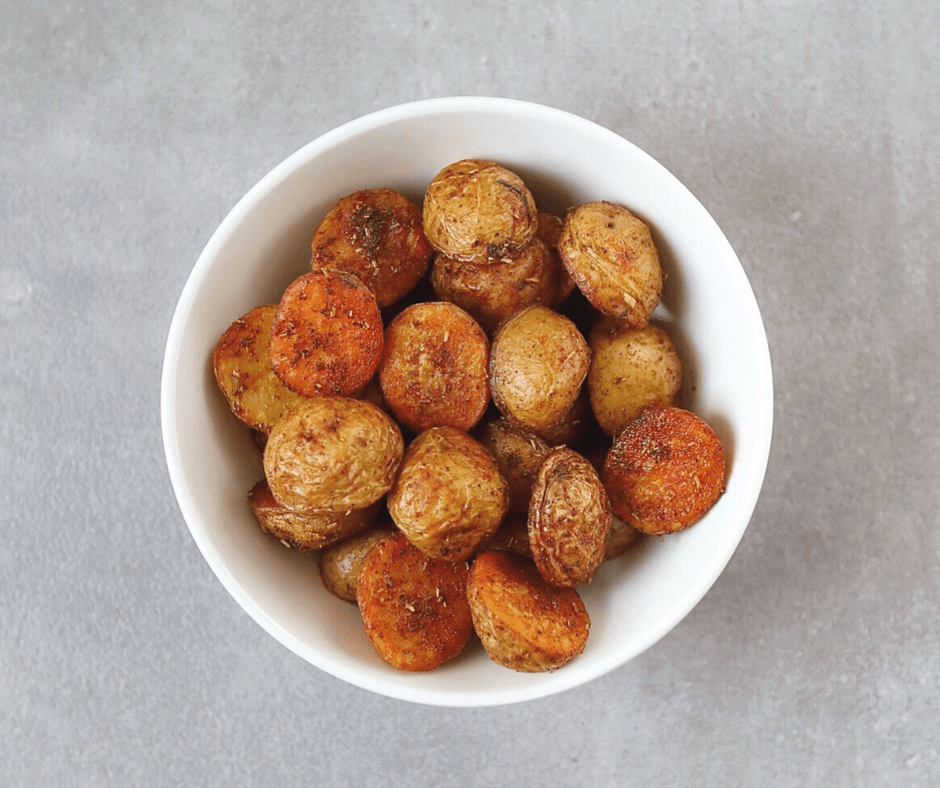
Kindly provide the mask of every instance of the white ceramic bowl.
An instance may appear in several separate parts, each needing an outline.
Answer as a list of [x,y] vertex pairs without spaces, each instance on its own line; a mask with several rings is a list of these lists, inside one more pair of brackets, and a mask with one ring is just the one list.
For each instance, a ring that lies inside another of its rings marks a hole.
[[[689,191],[655,160],[615,133],[571,114],[534,104],[494,98],[448,98],[401,105],[352,121],[316,139],[281,163],[242,198],[211,237],[183,291],[169,331],[162,381],[162,425],[168,468],[183,516],[207,562],[234,599],[271,635],[313,665],[352,684],[393,698],[445,706],[486,706],[538,698],[579,685],[619,667],[653,645],[686,616],[714,583],[741,539],[759,495],[769,453],[773,416],[771,367],[765,332],[755,299],[734,251],[710,215]],[[315,559],[292,552],[260,531],[246,502],[246,492],[263,475],[260,456],[245,427],[232,416],[215,386],[210,367],[211,350],[228,324],[255,306],[276,300],[294,278],[309,269],[309,243],[318,221],[336,200],[362,187],[394,187],[419,202],[427,183],[446,164],[467,157],[494,159],[520,174],[543,209],[559,212],[584,201],[603,199],[623,204],[652,225],[668,279],[657,318],[668,325],[687,367],[684,404],[706,419],[721,437],[728,456],[727,491],[696,526],[604,564],[582,594],[593,622],[585,652],[558,672],[521,674],[491,663],[478,643],[461,657],[429,673],[402,673],[381,662],[364,636],[356,607],[331,596],[322,587]]]

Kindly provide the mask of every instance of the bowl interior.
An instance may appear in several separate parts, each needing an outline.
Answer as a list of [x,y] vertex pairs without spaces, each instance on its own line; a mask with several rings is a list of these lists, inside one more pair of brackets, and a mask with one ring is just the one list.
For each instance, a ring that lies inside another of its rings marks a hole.
[[[768,457],[772,423],[772,384],[768,347],[756,301],[732,248],[706,210],[668,171],[625,139],[588,121],[557,110],[516,101],[477,98],[432,100],[393,108],[351,122],[310,143],[273,170],[238,203],[211,238],[185,286],[170,329],[165,358],[162,397],[163,432],[169,470],[182,513],[205,559],[237,602],[268,632],[310,663],[350,683],[394,698],[451,706],[490,705],[540,697],[583,683],[625,663],[659,640],[695,606],[723,569],[743,534],[757,500]],[[652,225],[668,280],[656,317],[673,335],[687,369],[683,404],[705,418],[721,437],[728,455],[727,493],[695,527],[661,541],[652,540],[600,568],[593,583],[581,591],[593,623],[585,652],[562,670],[544,674],[520,674],[491,663],[477,643],[458,659],[430,673],[410,674],[386,666],[367,643],[356,608],[329,595],[322,587],[315,558],[294,553],[260,532],[246,501],[247,490],[263,476],[260,456],[245,427],[230,414],[214,383],[209,358],[217,339],[231,322],[258,304],[276,302],[284,288],[309,267],[309,243],[318,221],[338,198],[362,188],[385,186],[398,189],[419,203],[427,183],[444,165],[467,156],[496,160],[523,176],[542,209],[559,213],[580,202],[601,199],[621,203]]]

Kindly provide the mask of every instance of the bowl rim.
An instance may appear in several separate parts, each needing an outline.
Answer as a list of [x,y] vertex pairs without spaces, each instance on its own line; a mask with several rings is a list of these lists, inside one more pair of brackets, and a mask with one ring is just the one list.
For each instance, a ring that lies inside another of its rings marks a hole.
[[[314,138],[272,168],[239,199],[211,235],[188,276],[170,322],[163,360],[160,399],[161,431],[169,476],[179,508],[191,535],[210,568],[237,604],[269,634],[307,662],[342,681],[387,697],[421,704],[450,707],[493,706],[538,699],[587,683],[623,665],[653,646],[681,622],[710,590],[736,550],[751,519],[762,488],[769,459],[774,417],[773,378],[769,344],[757,301],[741,263],[721,229],[697,198],[661,163],[621,135],[593,121],[548,105],[515,99],[480,96],[453,96],[413,101],[381,109],[346,122]],[[405,118],[456,113],[510,114],[535,120],[551,117],[555,122],[573,123],[596,134],[610,136],[656,168],[709,218],[736,264],[734,275],[742,305],[749,312],[748,321],[760,335],[751,338],[762,349],[757,362],[761,396],[758,434],[753,435],[759,462],[748,469],[754,481],[738,508],[745,523],[737,537],[713,563],[714,571],[700,587],[700,592],[643,639],[625,659],[617,653],[598,660],[593,671],[587,673],[559,671],[550,674],[552,680],[515,688],[493,690],[481,696],[454,695],[445,690],[389,685],[335,661],[315,655],[258,604],[225,564],[200,523],[183,470],[178,438],[176,377],[183,337],[193,314],[193,305],[217,253],[227,237],[267,194],[305,162],[342,142]]]

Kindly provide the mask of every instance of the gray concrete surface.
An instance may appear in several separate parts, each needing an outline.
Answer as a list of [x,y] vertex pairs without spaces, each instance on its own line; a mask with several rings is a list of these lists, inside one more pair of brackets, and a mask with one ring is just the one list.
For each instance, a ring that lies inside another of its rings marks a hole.
[[[330,785],[753,786],[935,786],[940,784],[940,595],[938,337],[940,218],[940,6],[927,0],[822,4],[795,1],[466,3],[113,2],[0,1],[0,786]],[[482,710],[426,708],[375,696],[319,673],[274,641],[229,599],[194,545],[177,508],[165,468],[159,429],[159,380],[166,330],[185,279],[209,235],[242,194],[284,156],[343,121],[405,100],[459,94],[501,95],[555,105],[610,127],[644,148],[685,182],[717,219],[739,254],[763,311],[775,369],[776,426],[766,485],[743,543],[713,590],[675,631],[639,659],[582,688],[539,702]]]

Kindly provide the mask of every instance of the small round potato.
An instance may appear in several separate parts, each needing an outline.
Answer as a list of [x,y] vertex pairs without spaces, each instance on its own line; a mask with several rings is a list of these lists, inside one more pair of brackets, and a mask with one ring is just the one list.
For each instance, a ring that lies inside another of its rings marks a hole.
[[424,233],[421,209],[401,194],[389,188],[360,190],[338,201],[319,224],[312,241],[312,269],[317,270],[325,268],[345,271],[356,275],[373,291],[380,308],[396,301],[410,291],[427,271],[432,250]]
[[482,444],[493,456],[501,474],[507,482],[509,491],[509,511],[520,515],[527,516],[533,486],[540,467],[550,450],[548,444],[532,432],[503,418],[486,421],[478,431],[478,438]]
[[492,333],[502,321],[528,306],[537,303],[553,306],[558,285],[554,258],[546,245],[536,237],[516,256],[493,264],[482,264],[457,260],[436,254],[432,265],[431,280],[435,292],[439,298],[456,304],[473,316],[488,333]]
[[485,552],[478,556],[471,566],[467,590],[474,627],[489,657],[498,664],[522,672],[538,672],[554,670],[568,663],[584,650],[590,627],[590,617],[575,588],[552,586],[544,580],[532,561],[511,553],[493,550]]
[[321,394],[350,395],[363,388],[373,376],[381,359],[383,334],[382,318],[374,295],[355,275],[340,271],[318,270],[299,277],[284,291],[271,329],[270,354],[272,367],[276,375],[292,390],[309,397]]
[[472,429],[482,417],[490,400],[488,373],[489,341],[480,326],[463,310],[456,305],[444,302],[430,302],[411,306],[398,315],[386,329],[383,355],[379,370],[381,388],[388,406],[401,423],[416,433],[435,426],[453,426],[466,431]]
[[642,408],[648,405],[677,405],[682,383],[682,364],[669,335],[661,328],[651,323],[641,329],[634,329],[610,317],[605,317],[596,322],[587,339],[592,352],[591,365],[587,378],[587,386],[594,415],[604,432],[613,436],[634,419]]
[[577,207],[567,214],[559,244],[559,250],[562,260],[578,287],[598,310],[615,317],[636,328],[645,327],[662,294],[663,277],[659,257],[648,226],[623,207],[607,202],[591,202]]
[[490,361],[490,383],[494,401],[502,413],[509,419],[538,432],[558,422],[576,401],[590,364],[590,351],[585,339],[570,320],[543,306],[533,306],[515,315],[501,326],[493,340]]
[[345,601],[355,603],[358,583],[359,572],[362,561],[371,548],[383,538],[393,532],[393,527],[389,524],[372,527],[365,531],[343,539],[321,550],[318,561],[319,570],[323,584],[327,591]]
[[537,430],[537,434],[551,447],[566,445],[571,446],[581,441],[588,432],[595,424],[591,411],[589,398],[586,389],[582,386],[581,390],[573,403],[560,419],[544,428]]
[[604,560],[606,540],[612,524],[611,504],[602,483],[590,462],[579,454],[565,447],[553,449],[543,463],[533,489],[528,518],[529,541],[536,566],[544,579],[552,585],[569,586],[591,581],[594,571]]
[[271,431],[275,422],[289,409],[302,401],[305,397],[288,389],[272,370],[269,352],[271,328],[278,307],[275,303],[257,307],[231,324],[220,338],[213,352],[213,369],[216,380],[234,414],[255,430],[266,435]]
[[495,532],[508,509],[508,487],[490,453],[475,439],[454,427],[436,427],[422,433],[407,447],[397,478],[388,495],[388,510],[394,522],[413,544],[433,558],[459,561],[469,558],[479,545]]
[[636,544],[641,535],[639,531],[616,517],[612,517],[611,527],[606,540],[604,552],[604,561],[616,559],[625,553],[630,547]]
[[480,547],[480,551],[498,550],[522,556],[531,560],[533,555],[529,541],[527,520],[523,518],[509,515],[500,525],[495,534]]
[[484,262],[495,261],[517,254],[535,235],[537,224],[537,213],[534,199],[522,180],[511,171],[491,161],[468,159],[448,165],[429,184],[424,198],[423,219],[427,238],[436,250],[455,260]]
[[703,419],[687,410],[665,406],[648,406],[616,436],[604,465],[602,476],[615,516],[642,532],[652,534],[668,534],[683,530],[698,521],[714,504],[725,490],[725,457],[720,439]]
[[537,218],[537,226],[536,237],[544,243],[549,249],[551,258],[550,275],[545,277],[545,289],[540,303],[555,309],[568,298],[576,288],[574,281],[562,262],[558,248],[558,244],[563,226],[563,220],[555,215],[539,211]]
[[284,506],[292,510],[322,512],[345,512],[366,507],[380,500],[391,486],[403,454],[403,437],[397,424],[384,412],[370,403],[345,397],[324,396],[312,398],[292,410],[275,425],[264,451],[264,470],[273,495]]
[[278,538],[285,546],[303,552],[320,549],[366,529],[378,514],[379,508],[378,504],[348,512],[307,512],[290,510],[279,503],[274,497],[266,481],[262,480],[252,488],[248,495],[250,506],[262,530]]

